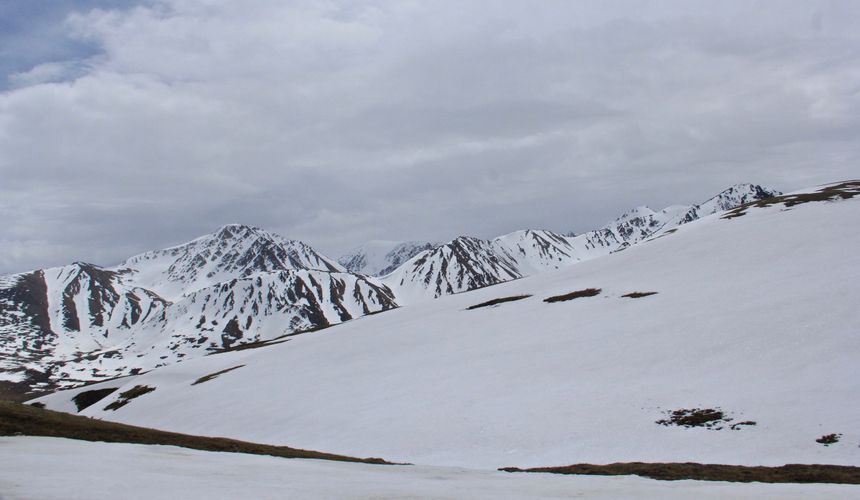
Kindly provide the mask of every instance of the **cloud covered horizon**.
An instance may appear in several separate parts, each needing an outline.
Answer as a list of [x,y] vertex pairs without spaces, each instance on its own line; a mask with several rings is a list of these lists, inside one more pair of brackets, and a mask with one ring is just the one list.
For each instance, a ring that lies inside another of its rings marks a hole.
[[848,1],[771,2],[497,1],[281,1],[222,2],[213,0],[64,1],[36,10],[7,8],[1,28],[0,96],[0,274],[83,260],[110,266],[134,254],[187,241],[227,223],[249,223],[310,244],[332,256],[371,239],[445,241],[462,234],[491,237],[528,227],[581,232],[601,225],[630,207],[698,203],[734,183],[751,182],[786,190],[857,177],[860,136],[860,3]]

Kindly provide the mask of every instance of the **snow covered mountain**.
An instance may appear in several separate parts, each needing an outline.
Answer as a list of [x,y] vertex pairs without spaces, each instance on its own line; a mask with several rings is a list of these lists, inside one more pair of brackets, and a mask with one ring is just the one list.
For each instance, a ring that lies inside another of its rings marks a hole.
[[155,291],[164,297],[172,300],[205,287],[230,279],[247,277],[258,272],[305,269],[339,272],[346,271],[339,264],[320,254],[311,247],[299,241],[289,240],[256,227],[237,224],[222,226],[216,233],[198,238],[188,243],[162,250],[144,253],[130,258],[116,268],[120,272],[129,273],[127,279]]
[[780,194],[778,191],[751,184],[739,184],[725,190],[700,205],[689,206],[677,205],[668,207],[656,212],[644,206],[630,210],[602,228],[571,237],[543,230],[525,230],[498,237],[491,241],[468,237],[461,237],[432,250],[417,255],[383,278],[384,282],[394,290],[401,304],[458,293],[528,276],[538,272],[560,268],[577,262],[607,255],[664,233],[701,217]]
[[494,242],[466,236],[462,236],[433,250],[422,252],[409,260],[390,274],[382,278],[383,282],[395,291],[400,303],[413,301],[418,298],[433,298],[492,285],[522,277],[512,256]]
[[490,240],[462,236],[444,245],[422,242],[375,242],[364,246],[334,262],[307,245],[252,226],[232,224],[190,242],[167,249],[143,253],[107,270],[90,264],[78,264],[0,278],[0,386],[15,391],[63,386],[147,370],[221,349],[272,339],[296,331],[323,327],[401,305],[482,288],[610,254],[662,234],[705,215],[778,194],[772,190],[748,184],[733,186],[698,206],[673,206],[657,212],[640,206],[602,228],[570,238],[544,229],[519,231]]
[[[50,408],[75,412],[74,396],[100,389],[116,391],[79,413],[86,416],[187,433],[220,436],[426,465],[492,468],[637,461],[772,465],[791,463],[860,464],[860,399],[860,365],[856,362],[860,347],[860,287],[860,232],[846,231],[860,219],[860,180],[792,193],[678,226],[678,230],[597,259],[481,289],[414,304],[267,347],[198,358],[136,376],[54,394],[38,400]],[[494,243],[461,239],[446,248],[449,262],[509,273],[514,260],[492,261]],[[710,421],[688,426],[672,417],[705,408]],[[838,441],[826,446],[815,440],[833,432]]]
[[738,184],[730,187],[706,201],[700,204],[690,207],[678,224],[690,222],[699,218],[719,212],[729,210],[750,203],[781,195],[779,191],[752,184]]
[[389,274],[408,260],[421,252],[437,248],[442,245],[438,243],[409,241],[403,242],[380,240],[373,240],[348,252],[338,259],[338,263],[350,272],[365,274],[375,276],[383,276]]
[[0,388],[16,393],[74,385],[83,382],[130,374],[240,345],[269,340],[291,333],[322,327],[397,307],[391,290],[369,277],[344,272],[340,266],[301,242],[288,240],[254,227],[229,225],[210,235],[173,248],[141,254],[110,270],[84,263],[0,277]]

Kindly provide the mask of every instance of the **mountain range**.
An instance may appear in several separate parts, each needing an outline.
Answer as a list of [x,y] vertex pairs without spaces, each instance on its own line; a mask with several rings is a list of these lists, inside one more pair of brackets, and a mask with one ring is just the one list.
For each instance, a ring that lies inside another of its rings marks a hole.
[[290,336],[413,303],[494,285],[621,251],[633,245],[668,234],[704,216],[779,195],[778,191],[751,184],[738,184],[697,205],[669,207],[656,212],[646,207],[635,208],[600,228],[573,237],[544,230],[522,230],[489,240],[463,236],[443,244],[431,242],[370,242],[333,261],[307,245],[252,226],[233,224],[184,244],[131,257],[119,265],[107,268],[81,262],[0,277],[0,385],[5,397],[15,397],[144,372],[181,361],[262,343],[285,342]]
[[[805,464],[860,465],[860,414],[858,353],[860,349],[860,287],[860,234],[852,229],[860,216],[860,181],[851,181],[760,199],[685,223],[682,209],[653,212],[639,209],[597,233],[640,240],[605,249],[597,259],[566,239],[551,238],[545,232],[525,231],[492,240],[463,238],[411,258],[406,267],[430,270],[433,256],[446,257],[449,267],[429,276],[444,276],[452,286],[481,269],[507,282],[447,295],[431,300],[416,300],[437,287],[418,278],[414,303],[321,330],[187,360],[147,372],[52,393],[31,403],[96,419],[201,436],[215,436],[428,466],[481,470],[486,475],[500,467],[532,468],[571,464],[652,463],[760,465]],[[557,259],[561,250],[582,261],[563,266]],[[552,493],[557,497],[579,493],[570,483]],[[508,280],[527,269],[545,269],[560,268]],[[402,267],[381,281],[410,275]],[[491,282],[472,280],[475,288]],[[772,488],[762,495],[780,495]]]

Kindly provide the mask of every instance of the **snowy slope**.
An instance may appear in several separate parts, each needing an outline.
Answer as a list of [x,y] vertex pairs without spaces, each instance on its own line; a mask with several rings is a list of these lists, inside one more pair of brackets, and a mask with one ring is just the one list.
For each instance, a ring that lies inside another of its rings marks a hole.
[[176,300],[189,293],[230,279],[247,277],[258,272],[303,269],[343,272],[344,268],[300,241],[290,240],[253,226],[230,224],[222,227],[215,233],[198,238],[188,243],[162,250],[147,252],[130,258],[115,268],[120,272],[129,274],[127,279],[153,291],[170,300]]
[[518,272],[523,276],[546,270],[557,269],[578,260],[577,251],[568,238],[553,232],[544,230],[525,230],[515,232],[495,238],[493,242],[515,261]]
[[338,263],[350,272],[366,274],[374,276],[385,276],[419,253],[439,247],[440,243],[409,241],[405,242],[381,240],[373,240],[351,250],[338,259]]
[[[848,231],[860,218],[860,182],[845,187],[789,197],[679,226],[677,231],[598,259],[487,288],[415,304],[293,339],[285,344],[201,358],[120,381],[121,390],[81,413],[89,416],[195,434],[215,435],[415,463],[482,467],[555,465],[581,462],[648,461],[690,461],[745,464],[822,463],[860,464],[860,365],[856,361],[860,352],[860,253],[860,232]],[[757,422],[732,431],[727,423],[721,430],[657,425],[669,410],[718,407],[736,422]],[[156,388],[114,412],[103,408],[137,384]],[[590,287],[601,288],[599,295],[546,304],[542,299]],[[472,310],[466,308],[496,298],[531,294],[531,298]],[[49,407],[62,408],[79,389],[41,398]],[[825,447],[814,440],[828,433],[842,433],[841,442]],[[191,385],[199,377],[237,367],[205,383]],[[623,297],[633,291],[659,293],[641,298]]]
[[187,499],[278,499],[463,498],[476,499],[569,498],[573,496],[598,499],[747,499],[771,498],[790,499],[831,498],[857,498],[857,485],[733,483],[702,481],[657,481],[636,477],[565,476],[541,474],[517,474],[446,467],[409,466],[383,466],[199,451],[169,446],[93,443],[41,437],[2,437],[0,441],[0,490],[11,499],[69,500],[182,498]]

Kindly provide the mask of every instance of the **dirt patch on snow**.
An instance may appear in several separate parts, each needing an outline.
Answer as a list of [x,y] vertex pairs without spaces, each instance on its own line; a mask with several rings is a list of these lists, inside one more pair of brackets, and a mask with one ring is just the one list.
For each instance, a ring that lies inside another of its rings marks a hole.
[[585,297],[592,297],[600,294],[603,289],[597,288],[587,288],[585,289],[576,291],[566,294],[562,295],[554,296],[544,299],[544,302],[550,303],[573,300],[573,299]]
[[244,364],[229,368],[210,374],[204,376],[199,378],[194,382],[190,385],[196,385],[204,383],[210,381],[215,378],[223,374],[240,368],[245,366]]
[[517,295],[519,296],[514,296],[498,298],[485,302],[470,306],[465,309],[472,310],[480,308],[493,306],[504,303],[509,302],[521,300],[531,297],[531,295]]
[[[655,423],[665,426],[675,426],[688,428],[695,427],[701,427],[712,430],[721,430],[734,419],[719,408],[701,408],[683,409],[672,410],[666,411],[667,417],[656,421]],[[757,422],[748,420],[729,425],[730,430],[739,430],[743,427],[748,426],[756,426]]]
[[816,439],[816,442],[825,446],[829,446],[829,445],[837,443],[840,439],[842,435],[837,433],[832,433],[834,434],[829,434],[821,436],[820,438]]
[[638,291],[622,295],[622,297],[629,298],[640,298],[649,296],[657,294],[659,292],[638,292]]
[[72,400],[75,404],[79,412],[103,399],[117,390],[118,390],[118,386],[114,388],[106,388],[87,391],[83,391],[74,396]]
[[104,410],[110,410],[115,411],[129,403],[132,400],[145,394],[155,391],[156,388],[143,385],[137,385],[129,390],[120,394],[118,399],[105,407]]

